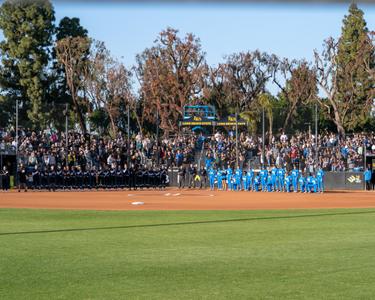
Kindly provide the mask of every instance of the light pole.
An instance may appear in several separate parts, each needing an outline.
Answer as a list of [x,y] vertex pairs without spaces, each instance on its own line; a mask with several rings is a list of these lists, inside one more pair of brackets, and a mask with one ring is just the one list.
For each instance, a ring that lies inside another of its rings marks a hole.
[[262,163],[264,166],[265,162],[265,110],[263,106],[262,111]]
[[315,158],[317,165],[319,165],[319,160],[318,162],[319,157],[318,152],[319,149],[318,144],[318,106],[316,102],[315,104],[315,149],[316,153],[315,154],[316,157]]
[[156,144],[157,150],[156,148],[157,152],[157,166],[159,169],[159,155],[160,157],[159,148],[159,113],[157,108],[156,113]]
[[65,143],[66,151],[65,150],[66,157],[65,157],[66,159],[66,168],[68,165],[68,103],[66,103],[65,108],[65,141],[66,145]]
[[238,113],[236,109],[235,119],[236,117],[236,164],[238,170],[239,167],[239,160],[238,145]]
[[19,140],[18,135],[18,113],[19,115],[18,111],[19,107],[18,98],[16,101],[16,150],[15,148],[16,154],[16,174],[15,179],[16,177],[15,184],[16,185],[18,185],[18,138]]
[[130,159],[130,107],[128,102],[127,113],[127,166],[129,169]]
[[363,147],[362,145],[363,149],[363,171],[367,170],[366,169],[366,145],[364,137],[363,140]]

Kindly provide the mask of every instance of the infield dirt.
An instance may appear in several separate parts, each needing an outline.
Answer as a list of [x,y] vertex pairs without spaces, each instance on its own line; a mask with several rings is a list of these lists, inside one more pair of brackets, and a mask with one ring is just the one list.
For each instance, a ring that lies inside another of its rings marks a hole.
[[353,191],[343,191],[327,192],[323,194],[280,193],[212,191],[206,190],[188,190],[168,189],[163,191],[155,190],[121,191],[86,191],[80,192],[76,191],[58,192],[37,192],[31,191],[19,193],[15,191],[0,194],[0,208],[35,208],[58,209],[107,210],[242,210],[275,209],[338,208],[375,208],[375,192]]

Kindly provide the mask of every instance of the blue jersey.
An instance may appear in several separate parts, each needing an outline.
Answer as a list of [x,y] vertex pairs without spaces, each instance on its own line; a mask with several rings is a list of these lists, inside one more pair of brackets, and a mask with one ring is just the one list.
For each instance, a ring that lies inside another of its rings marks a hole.
[[285,177],[285,184],[286,186],[290,186],[292,183],[292,177],[293,176],[289,175]]
[[299,175],[299,170],[297,169],[293,169],[292,172],[292,176],[294,181],[296,181],[298,179]]
[[213,161],[214,160],[210,157],[211,158],[206,158],[205,164],[207,169],[210,169]]
[[372,176],[371,169],[370,171],[369,169],[365,171],[364,174],[364,180],[366,181],[370,181]]
[[209,173],[209,177],[210,179],[214,179],[216,174],[216,172],[212,169],[210,169]]
[[265,180],[266,179],[268,175],[268,171],[265,169],[264,169],[260,171],[260,174],[261,178]]
[[247,181],[247,174],[243,174],[242,176],[242,180],[245,185]]
[[300,186],[304,186],[306,183],[305,177],[301,176],[298,181],[299,181]]
[[271,170],[271,174],[272,178],[276,178],[276,177],[278,173],[278,169],[274,168]]
[[227,181],[229,182],[231,178],[232,174],[232,169],[230,168],[228,168],[226,173],[227,175]]
[[324,171],[321,169],[319,169],[316,175],[317,180],[319,181],[323,181],[324,175]]

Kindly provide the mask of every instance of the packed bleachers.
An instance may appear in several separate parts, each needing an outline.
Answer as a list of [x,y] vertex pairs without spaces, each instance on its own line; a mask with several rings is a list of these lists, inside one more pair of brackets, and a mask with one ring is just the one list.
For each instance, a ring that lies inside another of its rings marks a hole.
[[[93,134],[83,135],[77,132],[69,132],[66,140],[65,132],[56,132],[48,131],[40,132],[24,130],[19,130],[18,162],[26,166],[33,167],[38,166],[42,168],[53,166],[70,167],[78,166],[82,169],[122,167],[126,164],[148,168],[163,166],[167,168],[185,166],[192,164],[209,167],[214,164],[219,168],[236,167],[236,148],[235,137],[233,133],[226,134],[218,132],[212,135],[206,136],[200,135],[178,136],[167,138],[160,138],[158,149],[154,136],[137,134],[131,137],[129,145],[127,138],[120,134],[115,138],[103,137]],[[264,164],[267,168],[274,165],[284,167],[288,170],[292,169],[294,165],[298,165],[299,169],[306,172],[312,172],[319,166],[325,171],[356,171],[363,170],[364,164],[363,160],[364,152],[375,154],[375,134],[355,134],[341,137],[329,132],[318,135],[318,147],[316,147],[314,134],[302,133],[291,135],[281,134],[265,140],[264,162],[262,158],[262,139],[258,136],[253,136],[243,133],[239,135],[238,159],[240,168],[245,169],[249,167],[258,168]],[[15,131],[0,131],[0,149],[15,149]]]

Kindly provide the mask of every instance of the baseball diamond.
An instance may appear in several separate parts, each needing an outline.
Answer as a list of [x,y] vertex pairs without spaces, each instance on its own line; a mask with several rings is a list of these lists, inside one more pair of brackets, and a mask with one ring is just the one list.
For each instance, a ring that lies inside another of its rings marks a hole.
[[375,299],[375,4],[351,1],[336,3],[276,0],[268,4],[258,1],[177,1],[90,1],[4,0],[0,3],[0,300],[151,299],[169,300],[224,299]]

